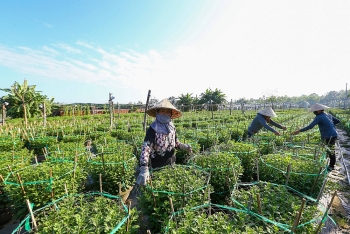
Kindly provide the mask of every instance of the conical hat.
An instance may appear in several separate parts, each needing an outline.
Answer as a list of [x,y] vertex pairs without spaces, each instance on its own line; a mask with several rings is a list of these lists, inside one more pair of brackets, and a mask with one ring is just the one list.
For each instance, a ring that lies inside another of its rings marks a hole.
[[264,109],[259,111],[258,113],[262,114],[262,115],[271,117],[275,117],[277,116],[271,107],[268,107]]
[[330,107],[321,104],[315,103],[315,104],[311,106],[308,112],[311,112],[321,110],[327,109]]
[[154,106],[147,110],[147,114],[153,117],[157,117],[156,116],[157,109],[158,110],[163,108],[172,110],[172,113],[171,118],[174,119],[180,117],[182,115],[180,111],[173,106],[169,101],[168,99],[163,99],[163,100],[155,104]]

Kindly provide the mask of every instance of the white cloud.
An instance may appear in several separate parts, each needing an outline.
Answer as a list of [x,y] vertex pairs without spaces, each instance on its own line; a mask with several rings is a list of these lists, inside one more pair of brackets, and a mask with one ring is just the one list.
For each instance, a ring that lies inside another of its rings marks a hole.
[[55,46],[66,51],[66,52],[76,54],[80,54],[82,53],[81,50],[77,49],[78,48],[73,48],[73,47],[67,44],[63,43],[58,43],[56,44],[52,44]]

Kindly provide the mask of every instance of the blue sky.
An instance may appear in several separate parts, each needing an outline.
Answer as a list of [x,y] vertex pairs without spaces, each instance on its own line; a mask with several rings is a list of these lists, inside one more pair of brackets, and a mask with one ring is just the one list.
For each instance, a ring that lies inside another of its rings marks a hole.
[[[148,90],[151,90],[152,97],[157,99],[189,93],[198,96],[208,88],[218,88],[227,95],[227,99],[250,98],[257,98],[267,94],[295,96],[314,93],[321,95],[329,91],[345,90],[346,83],[350,80],[350,1],[318,1],[292,0],[288,1],[236,0],[164,0],[106,1],[77,0],[27,1],[0,1],[0,88],[8,88],[16,81],[20,83],[25,79],[39,91],[58,102],[67,103],[79,102],[96,103],[106,103],[110,91],[115,97],[115,102],[124,103],[146,101]],[[0,90],[0,96],[6,95]]]

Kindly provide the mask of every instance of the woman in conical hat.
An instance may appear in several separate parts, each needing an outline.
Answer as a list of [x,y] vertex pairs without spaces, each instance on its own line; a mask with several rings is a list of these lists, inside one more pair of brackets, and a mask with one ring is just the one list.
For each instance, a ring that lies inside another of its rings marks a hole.
[[259,111],[256,116],[251,123],[248,128],[248,137],[252,136],[261,130],[263,127],[272,132],[276,135],[280,136],[280,133],[268,125],[269,124],[281,129],[286,130],[286,127],[279,124],[273,121],[271,118],[277,116],[271,107],[268,107],[264,109]]
[[335,143],[337,139],[338,134],[335,127],[336,124],[340,123],[340,120],[328,113],[325,113],[324,110],[329,108],[330,107],[317,103],[315,103],[315,104],[311,106],[308,112],[312,112],[316,115],[314,119],[309,125],[294,132],[291,134],[295,135],[300,133],[311,129],[316,125],[318,125],[321,136],[322,141],[326,144],[328,145],[331,150],[332,151],[327,151],[327,154],[330,159],[329,165],[327,169],[331,172],[334,168],[336,162],[335,149]]
[[174,164],[176,159],[175,154],[175,149],[187,150],[189,153],[193,152],[190,145],[181,143],[177,138],[175,126],[171,120],[181,116],[181,112],[170,103],[168,99],[163,99],[162,101],[156,104],[147,111],[147,114],[155,118],[154,122],[152,122],[147,131],[143,142],[140,160],[140,171],[136,181],[140,185],[145,185],[149,177],[149,165],[153,168],[157,168],[169,165]]

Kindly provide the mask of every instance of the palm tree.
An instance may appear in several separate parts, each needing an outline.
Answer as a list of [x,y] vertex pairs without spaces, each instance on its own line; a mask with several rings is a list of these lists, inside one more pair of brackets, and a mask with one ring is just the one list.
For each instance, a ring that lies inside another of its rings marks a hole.
[[192,98],[192,92],[191,94],[187,93],[186,94],[182,94],[178,97],[177,106],[184,106],[184,108],[182,108],[182,111],[188,111],[190,110],[190,106],[193,104],[194,100],[193,96]]

